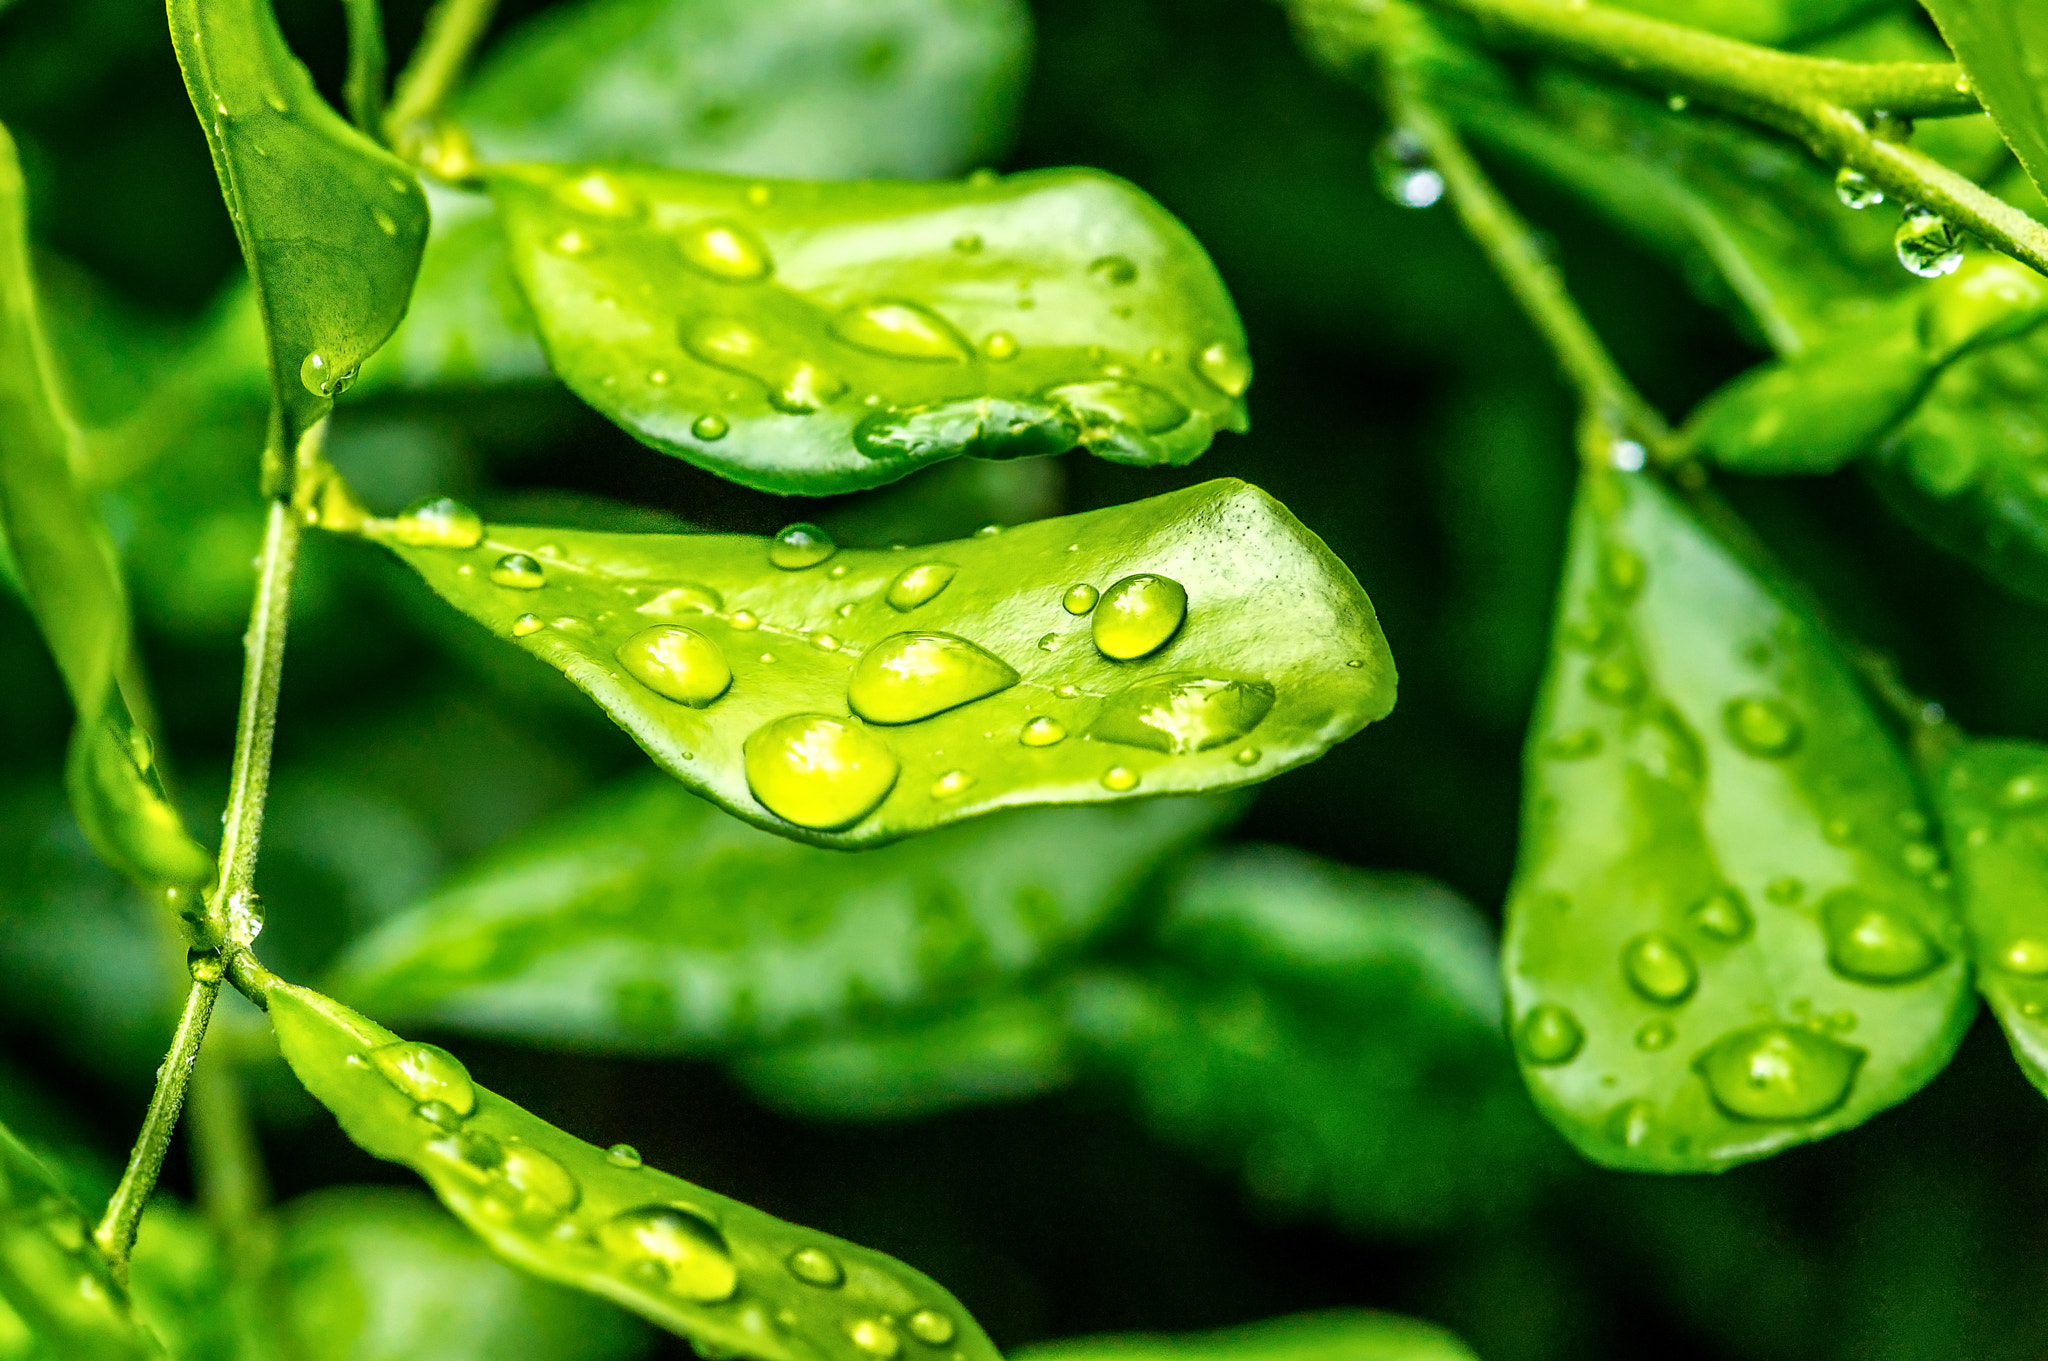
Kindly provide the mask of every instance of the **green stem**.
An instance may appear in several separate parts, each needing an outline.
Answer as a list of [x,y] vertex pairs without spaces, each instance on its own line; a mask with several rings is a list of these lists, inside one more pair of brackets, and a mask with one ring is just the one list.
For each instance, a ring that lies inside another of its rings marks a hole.
[[348,34],[348,64],[343,90],[352,122],[367,136],[378,137],[384,106],[387,59],[380,0],[344,0]]
[[497,0],[440,0],[428,16],[422,38],[398,80],[384,122],[387,143],[405,145],[417,140],[415,129],[431,122],[462,72],[492,16]]

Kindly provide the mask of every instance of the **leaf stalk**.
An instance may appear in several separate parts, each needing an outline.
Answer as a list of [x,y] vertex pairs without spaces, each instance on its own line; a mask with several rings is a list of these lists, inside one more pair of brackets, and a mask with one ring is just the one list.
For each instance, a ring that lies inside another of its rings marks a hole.
[[473,51],[488,26],[496,6],[496,0],[441,0],[428,15],[422,37],[397,81],[384,121],[386,143],[402,149],[419,143],[424,127],[432,122],[464,70]]

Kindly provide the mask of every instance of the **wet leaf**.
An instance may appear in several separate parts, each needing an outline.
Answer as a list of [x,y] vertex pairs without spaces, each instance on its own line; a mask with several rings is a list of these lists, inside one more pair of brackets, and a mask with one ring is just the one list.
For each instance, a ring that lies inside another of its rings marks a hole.
[[819,845],[869,846],[1006,806],[1210,791],[1252,783],[1314,758],[1392,708],[1395,672],[1370,604],[1344,564],[1264,492],[1227,478],[1149,500],[907,551],[839,550],[802,525],[775,540],[725,535],[619,535],[481,524],[451,502],[367,526],[458,609],[560,670],[601,704],[672,776],[748,821]]
[[428,205],[409,167],[352,128],[326,104],[280,34],[269,0],[170,0],[172,42],[227,200],[264,324],[273,398],[283,413],[286,448],[324,415],[404,315],[428,231]]
[[31,1336],[65,1361],[123,1361],[161,1357],[156,1341],[133,1318],[125,1295],[91,1241],[91,1229],[80,1211],[37,1160],[5,1129],[0,1127],[0,1307],[0,1335],[4,1335],[9,1309]]
[[737,822],[667,779],[641,779],[542,827],[356,944],[338,967],[334,990],[376,1013],[417,1023],[602,1049],[672,1054],[787,1038],[849,1021],[949,1004],[1062,958],[1117,917],[1159,865],[1231,814],[1229,801],[1169,799],[1115,808],[1017,810],[856,856],[805,846]]
[[2048,193],[2048,13],[2032,0],[1922,0],[1963,67],[1973,89],[2037,187]]
[[450,1209],[499,1255],[529,1273],[608,1298],[702,1347],[765,1361],[874,1361],[882,1355],[996,1361],[998,1354],[972,1318],[938,1284],[887,1256],[781,1220],[646,1166],[622,1148],[609,1153],[574,1138],[473,1082],[451,1054],[405,1040],[315,992],[280,984],[268,997],[280,1044],[294,1071],[365,1151],[416,1170]]
[[1116,462],[1185,464],[1202,453],[1218,429],[1242,430],[1250,372],[1241,325],[1212,264],[1183,226],[1133,186],[1095,171],[1040,171],[986,182],[829,184],[743,178],[621,166],[505,167],[491,176],[517,271],[554,369],[576,393],[644,442],[758,489],[823,494],[877,486],[944,457],[1054,454],[1078,444]]
[[1293,1315],[1210,1332],[1172,1335],[1132,1333],[1040,1343],[1019,1350],[1020,1361],[1476,1361],[1472,1352],[1445,1330],[1421,1321],[1368,1310],[1345,1309]]
[[74,811],[97,853],[139,880],[186,884],[208,877],[212,859],[186,832],[157,775],[151,736],[129,695],[139,693],[127,599],[104,528],[71,469],[79,434],[64,402],[38,312],[25,226],[25,193],[13,143],[0,128],[0,527],[26,603],[53,654],[79,719],[71,740],[66,777]]
[[1528,742],[1522,838],[1502,963],[1523,1072],[1542,1109],[1584,1155],[1607,1166],[1668,1172],[1716,1170],[1850,1127],[1915,1091],[1946,1064],[1972,1014],[1968,962],[1943,863],[1908,771],[1819,627],[1700,519],[1649,478],[1597,473],[1581,484],[1550,667]]

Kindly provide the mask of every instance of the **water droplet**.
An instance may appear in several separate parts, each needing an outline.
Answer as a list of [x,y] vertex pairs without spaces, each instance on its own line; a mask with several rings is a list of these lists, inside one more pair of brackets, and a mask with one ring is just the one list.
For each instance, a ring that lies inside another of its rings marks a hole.
[[368,1060],[386,1080],[417,1103],[440,1101],[455,1111],[458,1116],[466,1117],[474,1111],[477,1099],[475,1087],[461,1062],[445,1050],[423,1042],[397,1041],[375,1047],[368,1052]]
[[1745,938],[1753,928],[1753,918],[1740,892],[1731,887],[1724,887],[1711,893],[1690,909],[1688,916],[1695,928],[1716,940],[1734,942]]
[[591,252],[593,248],[592,240],[583,232],[577,229],[571,228],[560,233],[549,244],[557,253],[573,257],[583,256]]
[[1582,728],[1554,735],[1544,741],[1542,748],[1545,755],[1562,760],[1578,760],[1588,758],[1598,753],[1602,745],[1601,733],[1591,728]]
[[932,1346],[944,1346],[950,1344],[956,1336],[956,1328],[951,1318],[943,1313],[927,1308],[913,1312],[905,1322],[909,1332],[919,1341]]
[[1140,776],[1128,767],[1117,765],[1107,769],[1099,779],[1104,788],[1117,792],[1126,792],[1137,787],[1140,782]]
[[1938,213],[1919,204],[1904,204],[1902,221],[1894,236],[1895,252],[1901,264],[1916,276],[1931,278],[1950,274],[1958,268],[1963,258],[1963,238],[1957,228]]
[[504,1146],[503,1155],[497,1166],[497,1174],[502,1183],[517,1193],[522,1203],[520,1208],[529,1214],[562,1215],[575,1208],[581,1197],[581,1187],[566,1167],[552,1156],[525,1144],[513,1142]]
[[1637,936],[1628,942],[1622,953],[1622,967],[1630,986],[1646,1000],[1665,1005],[1676,1005],[1691,995],[1697,983],[1697,969],[1690,955],[1676,939],[1663,932],[1651,932]]
[[1397,206],[1412,209],[1428,209],[1441,200],[1446,186],[1442,174],[1432,163],[1423,139],[1411,129],[1395,128],[1375,147],[1372,158],[1377,182],[1384,195]]
[[844,381],[814,362],[773,350],[747,323],[731,317],[695,314],[683,320],[680,338],[685,349],[701,362],[756,380],[767,388],[767,399],[774,408],[789,414],[808,414],[834,401],[848,389]]
[[841,646],[841,640],[829,633],[818,633],[811,638],[812,645],[822,651],[831,652],[837,651]]
[[671,617],[691,613],[715,613],[722,608],[722,599],[716,591],[700,585],[685,583],[666,589],[647,601],[636,607],[635,613],[657,617]]
[[1760,1121],[1789,1121],[1813,1119],[1835,1109],[1846,1097],[1866,1052],[1809,1030],[1767,1022],[1728,1033],[1696,1058],[1694,1066],[1706,1083],[1714,1102],[1730,1117]]
[[708,442],[714,442],[724,438],[729,431],[729,423],[723,417],[713,413],[707,413],[697,417],[691,424],[691,433],[695,438]]
[[934,798],[946,799],[955,797],[976,783],[976,777],[967,771],[956,769],[944,773],[932,784],[931,793]]
[[825,562],[837,552],[837,544],[826,531],[813,524],[799,522],[786,526],[777,532],[769,544],[768,555],[772,565],[785,570],[800,570]]
[[787,1269],[797,1279],[811,1285],[827,1289],[839,1287],[844,1281],[844,1271],[837,1259],[825,1250],[815,1247],[802,1247],[791,1253],[786,1260]]
[[577,178],[559,191],[562,198],[573,208],[598,216],[620,218],[635,215],[639,206],[635,196],[613,177],[603,172],[594,171]]
[[945,590],[957,574],[957,567],[942,563],[924,563],[906,569],[892,581],[885,595],[886,602],[895,610],[906,613],[927,603]]
[[600,1242],[629,1268],[649,1273],[664,1281],[672,1292],[694,1301],[712,1303],[729,1299],[738,1287],[738,1273],[722,1233],[709,1221],[694,1211],[675,1205],[652,1205],[622,1212],[605,1223],[600,1231]]
[[1540,1065],[1555,1065],[1567,1062],[1577,1055],[1584,1043],[1584,1032],[1576,1018],[1568,1009],[1552,1004],[1540,1004],[1526,1014],[1517,1030],[1517,1040],[1523,1054],[1529,1062]]
[[218,950],[195,950],[188,951],[188,972],[194,981],[205,984],[217,984],[225,977],[225,968]]
[[526,613],[519,616],[511,627],[511,632],[514,637],[528,637],[545,627],[543,620],[535,614]]
[[1002,660],[969,641],[945,632],[904,632],[883,639],[862,655],[849,678],[848,699],[853,711],[873,723],[898,724],[917,721],[1015,686],[1020,675]]
[[1799,719],[1785,703],[1775,698],[1751,696],[1730,700],[1723,710],[1724,725],[1732,741],[1745,752],[1761,758],[1782,758],[1796,749],[1803,735],[1803,727]]
[[992,522],[981,526],[975,532],[975,538],[990,538],[1000,535],[1005,528],[1002,524]]
[[398,224],[390,213],[379,207],[372,207],[371,214],[373,219],[379,230],[389,237],[395,237],[398,233]]
[[453,1135],[460,1130],[462,1117],[444,1102],[436,1100],[419,1103],[414,1109],[414,1116],[444,1134]]
[[1586,672],[1586,688],[1594,697],[1613,704],[1629,704],[1640,698],[1645,690],[1647,682],[1640,664],[1632,653],[1624,651],[1611,654],[1595,662]]
[[2037,977],[2048,974],[2048,944],[2034,938],[2021,937],[2011,940],[1998,951],[1996,958],[1997,965],[2002,971],[2026,977]]
[[1019,741],[1024,745],[1032,747],[1042,747],[1057,744],[1067,736],[1067,728],[1058,719],[1041,715],[1028,720],[1021,728]]
[[691,628],[660,624],[635,633],[615,650],[615,657],[636,680],[664,698],[693,707],[706,706],[724,694],[733,680],[729,664],[716,642]]
[[1619,1104],[1611,1113],[1607,1121],[1607,1134],[1616,1142],[1629,1149],[1639,1148],[1647,1142],[1654,1128],[1654,1109],[1648,1101],[1636,1099]]
[[1608,454],[1610,466],[1622,472],[1639,472],[1645,467],[1647,460],[1647,450],[1640,442],[1630,439],[1617,439],[1610,444]]
[[489,571],[489,578],[494,584],[508,589],[527,590],[539,589],[545,585],[545,573],[543,567],[535,558],[523,553],[509,553],[499,558]]
[[1082,441],[1103,438],[1121,427],[1150,435],[1175,430],[1189,419],[1189,410],[1171,395],[1135,380],[1104,380],[1060,385],[1048,389],[1042,396],[1062,408],[1079,428]]
[[1668,1047],[1676,1040],[1676,1028],[1668,1021],[1660,1019],[1647,1023],[1638,1030],[1635,1037],[1635,1042],[1638,1048],[1647,1051],[1657,1051]]
[[849,344],[871,352],[895,358],[933,362],[963,362],[972,357],[972,347],[952,325],[931,310],[914,303],[888,300],[857,304],[839,313],[831,323],[832,334]]
[[1876,903],[1856,889],[1841,889],[1828,894],[1820,906],[1830,965],[1845,977],[1871,984],[1897,984],[1917,979],[1942,965],[1946,953],[1916,921],[1890,906]]
[[1248,388],[1252,375],[1250,362],[1240,349],[1228,342],[1218,341],[1197,352],[1191,362],[1197,374],[1224,395],[1234,398],[1242,395]]
[[1090,738],[1181,755],[1207,750],[1245,735],[1263,719],[1274,703],[1274,690],[1267,684],[1182,673],[1150,677],[1110,696],[1088,731]]
[[836,830],[850,826],[876,809],[894,785],[899,771],[897,759],[875,734],[848,720],[825,715],[798,714],[771,721],[750,735],[744,745],[744,766],[750,790],[767,809],[791,823],[819,830]]
[[1071,586],[1065,593],[1062,600],[1063,607],[1069,614],[1079,616],[1088,614],[1097,604],[1100,594],[1092,585],[1082,583]]
[[1123,286],[1134,282],[1139,274],[1136,264],[1127,257],[1120,254],[1108,254],[1092,260],[1087,267],[1090,274],[1100,280],[1113,286]]
[[1834,181],[1836,196],[1843,205],[1851,209],[1860,211],[1884,203],[1885,192],[1864,174],[1851,167],[1845,166],[1838,171]]
[[2024,772],[2012,776],[2001,786],[1997,798],[2000,808],[2011,813],[2026,813],[2048,803],[2048,778],[2039,772]]
[[440,497],[420,501],[407,508],[392,524],[391,534],[399,543],[414,547],[469,548],[479,543],[483,535],[483,522],[473,510],[452,498]]
[[733,612],[728,621],[731,627],[740,631],[751,631],[756,629],[761,625],[758,618],[751,610],[741,609]]
[[772,270],[772,261],[766,245],[746,226],[732,220],[713,220],[693,224],[677,237],[677,246],[684,260],[693,267],[718,279],[734,282],[752,282],[766,277]]
[[1608,544],[1602,550],[1600,568],[1603,582],[1614,593],[1624,598],[1631,598],[1639,592],[1645,580],[1646,570],[1641,557],[1626,545]]
[[848,1333],[856,1348],[879,1361],[892,1361],[901,1351],[900,1338],[891,1324],[881,1319],[861,1319],[848,1326]]
[[306,353],[300,368],[301,383],[307,390],[319,397],[337,397],[353,385],[356,377],[356,370],[340,370],[324,355],[317,350]]
[[1150,655],[1164,646],[1178,632],[1186,616],[1187,596],[1184,587],[1171,579],[1153,574],[1135,574],[1116,581],[1100,597],[1092,618],[1091,630],[1095,645],[1104,656],[1117,660],[1132,660]]
[[643,1165],[643,1159],[637,1148],[629,1144],[619,1143],[610,1147],[606,1153],[607,1160],[614,1166],[630,1170],[637,1169]]
[[671,381],[669,373],[664,369],[657,368],[650,371],[647,376],[647,381],[654,386],[665,386]]
[[980,234],[973,232],[963,232],[952,239],[952,249],[963,254],[977,254],[983,249],[984,240]]
[[1019,353],[1020,347],[1015,337],[1007,331],[997,330],[990,333],[983,341],[982,349],[985,356],[990,360],[996,362],[1004,362],[1014,358]]
[[1234,754],[1232,758],[1237,765],[1248,767],[1257,764],[1261,757],[1260,749],[1253,747],[1246,747]]
[[1040,636],[1037,646],[1039,650],[1050,653],[1056,651],[1059,644],[1059,634],[1052,632],[1048,632]]

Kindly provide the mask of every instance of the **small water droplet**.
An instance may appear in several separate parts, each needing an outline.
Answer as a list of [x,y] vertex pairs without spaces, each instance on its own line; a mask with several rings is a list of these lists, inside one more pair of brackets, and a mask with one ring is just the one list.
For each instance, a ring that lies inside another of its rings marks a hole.
[[1846,1097],[1866,1052],[1807,1029],[1766,1022],[1726,1034],[1698,1057],[1693,1065],[1705,1081],[1714,1102],[1730,1117],[1760,1121],[1796,1121],[1816,1118],[1836,1108]]
[[583,256],[591,252],[594,247],[590,237],[579,229],[571,228],[560,233],[549,242],[552,249],[560,254],[573,257]]
[[1619,705],[1632,703],[1643,695],[1647,682],[1641,666],[1632,652],[1622,651],[1608,655],[1595,662],[1586,672],[1586,688],[1591,695],[1606,702]]
[[1697,930],[1719,941],[1734,942],[1745,938],[1753,928],[1753,917],[1740,892],[1732,887],[1724,887],[1711,893],[1690,909],[1688,917]]
[[944,1346],[950,1344],[956,1336],[956,1327],[949,1316],[938,1311],[927,1308],[912,1313],[906,1321],[907,1329],[917,1340],[931,1346]]
[[626,187],[613,177],[601,171],[592,171],[570,182],[558,192],[571,207],[596,216],[619,218],[634,216],[639,210],[638,200]]
[[1997,799],[2000,808],[2009,813],[2028,813],[2048,803],[2048,778],[2041,773],[2029,771],[2013,775],[2000,788]]
[[1142,573],[1121,578],[1102,593],[1092,614],[1091,631],[1096,648],[1105,656],[1115,660],[1136,660],[1158,651],[1178,632],[1187,614],[1187,592],[1177,581],[1156,574]]
[[1235,753],[1232,758],[1236,764],[1247,767],[1256,765],[1261,758],[1262,753],[1255,747],[1246,747]]
[[2011,940],[1997,951],[1996,961],[1998,968],[2005,972],[2025,977],[2038,977],[2048,974],[2048,944],[2036,938],[2022,937]]
[[730,428],[726,419],[714,413],[707,413],[696,417],[691,426],[691,433],[697,439],[708,442],[715,442],[725,437]]
[[1097,279],[1112,286],[1123,286],[1134,282],[1139,274],[1135,263],[1122,254],[1109,254],[1093,259],[1088,266],[1088,272]]
[[607,1161],[614,1166],[629,1170],[639,1169],[644,1163],[641,1154],[634,1146],[624,1143],[619,1143],[611,1146],[606,1152]]
[[724,281],[746,283],[764,279],[772,271],[772,260],[767,247],[751,229],[736,221],[716,219],[692,224],[677,236],[677,246],[685,262],[702,272]]
[[1845,207],[1860,211],[1884,203],[1885,192],[1864,174],[1851,167],[1843,166],[1837,173],[1834,183],[1837,198]]
[[906,613],[924,605],[944,591],[957,574],[957,567],[942,563],[924,563],[906,569],[892,581],[885,595],[886,602],[895,610]]
[[1534,1007],[1526,1014],[1516,1032],[1518,1045],[1528,1062],[1546,1066],[1566,1063],[1577,1055],[1585,1041],[1583,1029],[1573,1014],[1562,1006],[1546,1003]]
[[519,616],[511,627],[511,632],[514,637],[528,637],[545,627],[544,622],[538,615],[526,613]]
[[1039,650],[1049,653],[1056,651],[1060,641],[1058,633],[1048,632],[1040,636],[1037,646]]
[[1662,932],[1650,932],[1635,937],[1625,945],[1622,955],[1622,967],[1630,986],[1646,1000],[1663,1005],[1675,1005],[1689,998],[1697,985],[1697,969],[1689,953],[1674,937]]
[[1004,530],[1004,525],[992,522],[981,526],[975,532],[975,538],[990,538],[1000,535]]
[[1856,889],[1840,889],[1828,894],[1821,904],[1822,924],[1827,941],[1829,963],[1840,974],[1855,981],[1880,985],[1903,983],[1926,975],[1944,963],[1945,953],[1932,936],[1910,917],[1888,905],[1875,902]]
[[372,207],[371,212],[373,220],[381,232],[390,237],[396,237],[398,233],[398,224],[391,214],[380,207]]
[[1786,757],[1797,748],[1803,735],[1803,727],[1797,715],[1781,700],[1772,697],[1748,696],[1729,701],[1723,711],[1724,726],[1730,738],[1739,748],[1753,756],[1770,759]]
[[462,1117],[443,1101],[433,1100],[420,1103],[415,1106],[413,1113],[415,1117],[444,1134],[453,1135],[461,1129]]
[[976,777],[968,771],[956,769],[946,772],[936,779],[931,788],[931,793],[934,798],[945,799],[956,797],[976,783]]
[[464,549],[474,547],[483,537],[483,522],[473,510],[452,498],[441,497],[423,500],[408,507],[392,524],[391,533],[398,542],[408,546]]
[[466,1069],[453,1055],[433,1045],[411,1041],[397,1041],[375,1047],[368,1052],[368,1061],[393,1086],[417,1103],[440,1101],[462,1117],[467,1117],[476,1107],[477,1093]]
[[1063,723],[1049,716],[1037,716],[1025,722],[1020,731],[1020,743],[1032,747],[1042,747],[1057,744],[1067,736],[1067,729]]
[[1012,333],[998,329],[988,334],[983,341],[982,352],[990,360],[996,362],[1004,362],[1015,358],[1021,348]]
[[1017,684],[1020,675],[999,658],[963,638],[940,632],[903,632],[885,638],[861,655],[848,682],[848,701],[854,712],[871,722],[889,724],[915,722],[999,692]]
[[842,1266],[832,1254],[820,1248],[807,1246],[792,1252],[785,1261],[791,1275],[807,1284],[827,1289],[836,1288],[843,1284],[845,1278]]
[[676,1205],[651,1205],[621,1212],[602,1225],[599,1241],[629,1270],[664,1283],[670,1291],[694,1302],[713,1303],[731,1298],[738,1286],[738,1273],[724,1238],[715,1225],[695,1211]]
[[849,1325],[848,1334],[858,1350],[880,1361],[892,1361],[901,1351],[901,1341],[893,1326],[884,1319],[861,1319]]
[[741,609],[733,612],[728,621],[731,627],[740,631],[750,631],[758,628],[761,624],[758,618],[752,611]]
[[1689,107],[1689,100],[1686,95],[1679,93],[1674,93],[1667,96],[1666,106],[1671,112],[1678,113],[1685,112]]
[[1071,586],[1064,594],[1062,604],[1068,614],[1079,616],[1088,614],[1097,604],[1100,594],[1092,585],[1082,583]]
[[1412,209],[1428,209],[1441,200],[1446,186],[1442,174],[1431,162],[1424,139],[1410,129],[1396,128],[1377,144],[1372,157],[1377,182],[1384,195],[1397,206]]
[[1213,387],[1228,397],[1238,398],[1247,390],[1252,377],[1250,361],[1239,348],[1229,342],[1217,341],[1197,352],[1191,361],[1196,373]]
[[519,590],[536,590],[545,586],[545,573],[541,564],[528,554],[514,552],[506,554],[499,558],[489,571],[489,579],[500,587]]
[[704,707],[719,698],[731,685],[732,675],[728,662],[716,642],[693,629],[672,625],[659,625],[636,632],[616,649],[614,656],[635,679],[665,699],[694,707]]
[[815,362],[774,350],[747,322],[731,317],[693,313],[681,321],[680,338],[685,348],[695,359],[764,384],[770,406],[788,414],[807,414],[828,405],[848,390],[845,382]]
[[1647,1051],[1657,1051],[1668,1047],[1676,1040],[1676,1029],[1668,1020],[1653,1020],[1640,1028],[1635,1035],[1635,1042],[1638,1048]]
[[1100,778],[1100,783],[1107,789],[1118,792],[1126,792],[1137,787],[1140,782],[1140,776],[1128,767],[1117,765],[1107,769]]
[[1901,264],[1913,274],[1928,278],[1940,277],[1954,272],[1961,264],[1963,256],[1963,239],[1958,229],[1940,214],[1919,204],[1904,205],[1902,221],[1894,236],[1895,252]]
[[814,714],[798,714],[771,721],[755,731],[744,743],[744,765],[750,791],[771,812],[794,824],[819,830],[839,830],[859,821],[877,808],[894,785],[900,768],[895,757],[877,735],[846,719]]
[[768,555],[772,565],[785,570],[800,570],[825,562],[837,552],[837,544],[826,531],[816,525],[800,522],[786,526],[777,532],[769,544]]
[[892,300],[859,303],[840,312],[831,322],[831,333],[852,346],[889,357],[928,362],[963,362],[972,356],[972,347],[952,325],[930,309],[914,303]]
[[1649,1102],[1639,1099],[1623,1102],[1611,1112],[1607,1122],[1607,1132],[1614,1141],[1629,1149],[1639,1148],[1647,1142],[1654,1128],[1654,1109]]
[[1183,756],[1223,745],[1253,730],[1271,709],[1275,696],[1271,685],[1183,673],[1171,673],[1143,680],[1109,696],[1087,733],[1091,738]]

